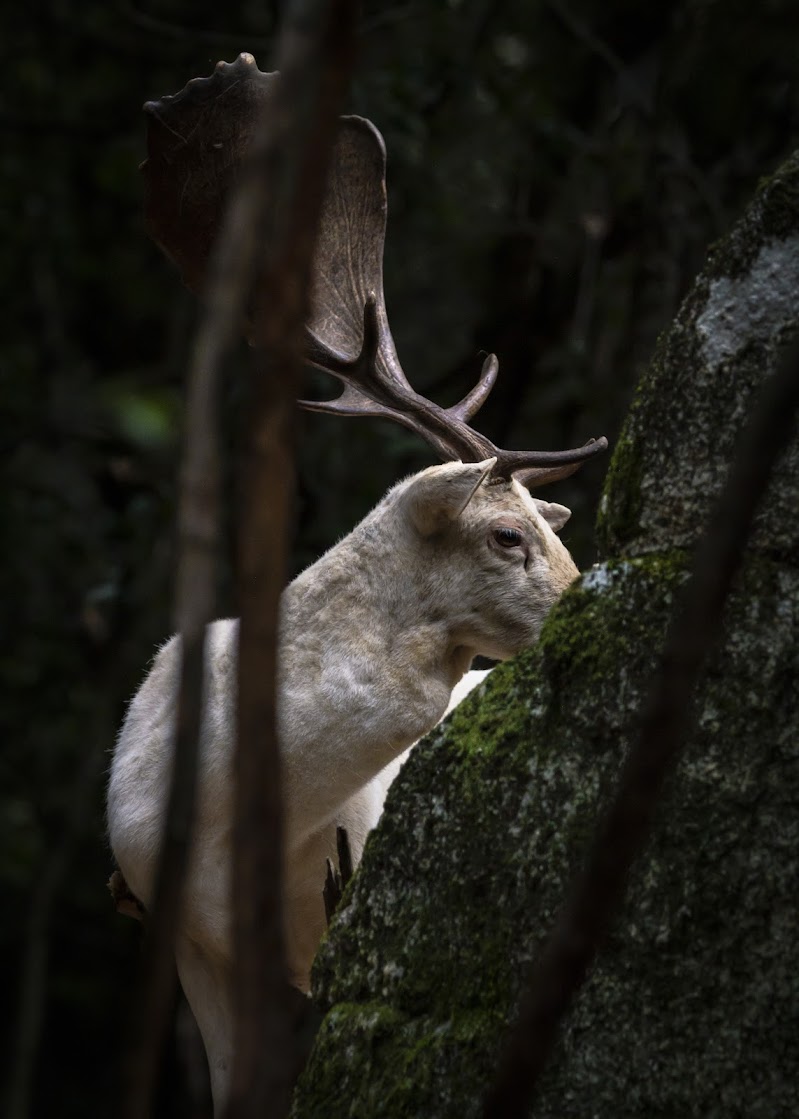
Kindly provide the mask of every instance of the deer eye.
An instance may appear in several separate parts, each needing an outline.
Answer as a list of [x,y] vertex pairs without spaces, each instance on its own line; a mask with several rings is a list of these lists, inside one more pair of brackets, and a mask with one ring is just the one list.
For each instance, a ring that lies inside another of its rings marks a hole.
[[522,542],[522,534],[518,529],[507,527],[502,527],[494,530],[494,538],[498,544],[505,548],[511,548],[519,546]]

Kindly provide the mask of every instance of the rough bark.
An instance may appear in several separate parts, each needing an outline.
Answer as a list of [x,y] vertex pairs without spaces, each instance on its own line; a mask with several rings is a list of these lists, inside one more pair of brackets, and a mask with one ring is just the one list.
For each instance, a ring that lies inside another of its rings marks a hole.
[[[796,156],[761,186],[745,216],[712,253],[644,377],[613,459],[598,522],[605,561],[584,576],[552,612],[537,649],[501,669],[417,750],[403,772],[315,964],[315,995],[328,1013],[295,1098],[294,1119],[315,1116],[476,1117],[527,970],[546,936],[617,778],[689,556],[726,474],[754,392],[773,368],[778,350],[799,322],[799,160]],[[799,927],[796,902],[799,780],[799,445],[794,440],[766,497],[726,614],[724,637],[704,676],[698,702],[699,724],[669,785],[654,833],[635,869],[620,919],[574,1008],[532,1113],[536,1117],[675,1119],[699,1115],[765,1119],[794,1113],[799,1075]]]

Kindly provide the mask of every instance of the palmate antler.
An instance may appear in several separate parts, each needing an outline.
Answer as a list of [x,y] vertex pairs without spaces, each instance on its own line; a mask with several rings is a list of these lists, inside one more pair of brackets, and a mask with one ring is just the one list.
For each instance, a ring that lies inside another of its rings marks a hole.
[[[313,366],[338,378],[345,386],[341,396],[331,401],[300,401],[305,409],[349,416],[370,415],[393,420],[419,433],[444,460],[480,461],[496,456],[492,481],[515,477],[528,487],[555,481],[574,472],[585,460],[608,446],[604,437],[577,448],[559,451],[512,451],[499,448],[467,424],[487,398],[497,377],[498,363],[494,354],[485,359],[477,386],[457,405],[446,410],[416,393],[402,371],[389,328],[384,301],[382,271],[386,221],[385,148],[381,135],[370,121],[355,116],[342,118],[320,223],[314,270],[312,312],[308,326],[308,359]],[[148,158],[142,167],[145,177],[145,212],[148,231],[180,268],[186,285],[198,294],[203,290],[205,271],[230,185],[250,146],[264,104],[279,77],[259,71],[251,55],[241,54],[233,64],[219,63],[210,77],[192,80],[179,94],[144,105],[149,117]],[[249,339],[258,344],[258,310],[255,306],[245,327]]]

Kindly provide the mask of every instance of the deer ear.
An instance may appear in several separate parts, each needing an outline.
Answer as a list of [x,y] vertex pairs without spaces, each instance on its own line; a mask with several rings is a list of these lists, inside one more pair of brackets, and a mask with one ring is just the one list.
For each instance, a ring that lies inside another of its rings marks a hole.
[[551,503],[538,498],[534,498],[535,503],[539,513],[549,525],[554,532],[559,532],[567,522],[571,516],[571,511],[565,506],[555,503]]
[[498,459],[494,457],[478,463],[465,463],[455,462],[428,469],[414,479],[403,496],[403,502],[414,527],[424,536],[431,535],[456,519],[464,510],[476,491],[492,470]]

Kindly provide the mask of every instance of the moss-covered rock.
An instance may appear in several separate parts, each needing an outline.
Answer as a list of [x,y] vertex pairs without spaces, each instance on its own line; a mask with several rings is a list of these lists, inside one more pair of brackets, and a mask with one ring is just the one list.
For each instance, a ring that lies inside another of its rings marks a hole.
[[[618,775],[695,540],[727,470],[753,389],[773,364],[777,344],[799,320],[799,208],[795,200],[799,161],[793,159],[761,190],[740,225],[715,251],[645,377],[611,467],[599,531],[611,558],[584,575],[552,611],[537,648],[501,668],[415,751],[389,795],[386,812],[315,963],[314,995],[328,1013],[295,1098],[294,1119],[385,1116],[476,1117],[527,970],[554,919]],[[799,501],[799,449],[794,445],[772,487],[726,613],[724,640],[708,666],[697,698],[698,726],[669,785],[654,832],[635,870],[623,912],[572,1013],[534,1109],[540,1119],[682,1119],[689,1116],[787,1117],[799,1113],[799,815]]]

